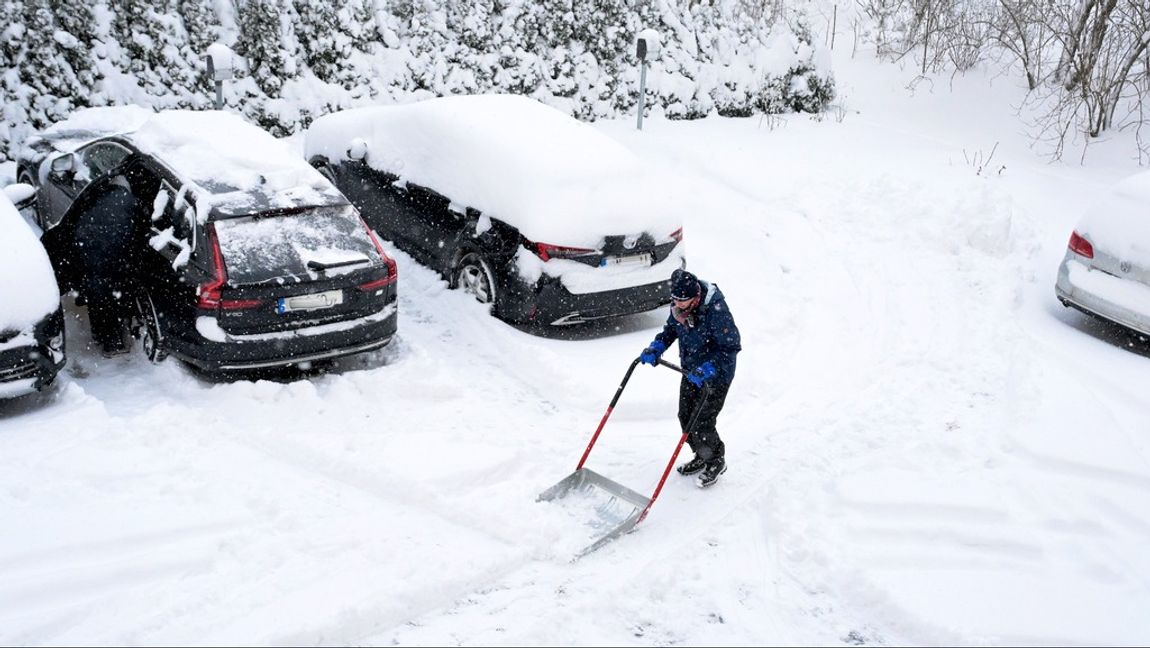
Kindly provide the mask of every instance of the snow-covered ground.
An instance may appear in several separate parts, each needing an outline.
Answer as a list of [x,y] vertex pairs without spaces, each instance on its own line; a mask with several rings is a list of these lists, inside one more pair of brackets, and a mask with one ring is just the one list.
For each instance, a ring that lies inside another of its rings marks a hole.
[[[1052,295],[1057,266],[1074,222],[1104,187],[1137,169],[1118,141],[1093,147],[1086,164],[1049,164],[1028,148],[1012,109],[1019,93],[1010,78],[968,77],[905,88],[913,73],[839,57],[835,66],[846,112],[817,121],[799,116],[671,122],[649,119],[638,133],[629,119],[597,125],[635,150],[698,178],[708,209],[685,223],[690,268],[722,287],[743,334],[738,374],[720,422],[731,470],[707,492],[674,475],[637,531],[574,563],[568,559],[594,536],[587,502],[535,503],[535,495],[571,472],[626,368],[662,324],[663,312],[543,335],[506,326],[400,252],[401,334],[387,350],[341,363],[335,374],[228,383],[202,378],[174,362],[152,367],[139,355],[107,362],[89,348],[85,323],[69,322],[69,366],[55,396],[0,405],[0,644],[689,644],[1146,644],[1150,638],[1150,400],[1150,346],[1061,307]],[[638,491],[652,491],[676,441],[676,377],[670,370],[639,368],[587,465]],[[991,154],[981,176],[967,159]]]

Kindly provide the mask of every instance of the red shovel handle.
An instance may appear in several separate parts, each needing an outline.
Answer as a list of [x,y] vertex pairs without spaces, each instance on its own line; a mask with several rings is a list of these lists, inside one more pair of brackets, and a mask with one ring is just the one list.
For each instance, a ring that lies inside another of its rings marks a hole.
[[[683,432],[656,488],[650,500],[638,519],[637,524],[643,520],[660,493],[685,441],[697,423],[703,407],[711,391],[710,387],[704,383],[703,388],[704,393],[693,413],[686,428]],[[626,373],[583,454],[576,468],[577,472],[582,468],[638,363],[640,359],[636,358],[630,365]],[[681,367],[659,358],[658,364],[685,375]]]

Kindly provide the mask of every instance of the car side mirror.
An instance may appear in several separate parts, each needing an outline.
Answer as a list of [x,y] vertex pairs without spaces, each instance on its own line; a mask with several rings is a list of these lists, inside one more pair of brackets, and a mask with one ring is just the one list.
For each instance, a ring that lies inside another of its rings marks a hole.
[[67,153],[52,160],[50,168],[53,174],[59,176],[66,176],[75,172],[75,155],[72,153]]
[[347,150],[347,155],[348,159],[362,162],[366,160],[368,149],[367,142],[361,138],[356,138],[351,141]]

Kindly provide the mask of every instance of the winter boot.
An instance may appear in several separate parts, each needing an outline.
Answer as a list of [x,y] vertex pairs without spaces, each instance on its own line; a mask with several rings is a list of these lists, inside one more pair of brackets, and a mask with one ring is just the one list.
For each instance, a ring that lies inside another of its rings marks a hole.
[[678,473],[684,476],[688,476],[693,475],[703,470],[706,466],[706,462],[697,456],[695,458],[677,467]]
[[703,488],[710,486],[716,482],[719,476],[725,472],[727,468],[724,459],[720,458],[707,463],[702,473],[697,479],[697,483],[698,487]]

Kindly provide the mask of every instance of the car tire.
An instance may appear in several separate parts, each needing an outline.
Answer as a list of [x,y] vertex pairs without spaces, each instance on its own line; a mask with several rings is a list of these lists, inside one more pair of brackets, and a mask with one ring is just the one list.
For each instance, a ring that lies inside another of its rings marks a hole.
[[141,347],[147,359],[154,364],[159,364],[168,356],[164,346],[163,333],[159,321],[159,316],[151,296],[146,291],[142,291],[137,298],[137,311],[140,324],[140,331]]
[[480,253],[473,251],[464,251],[455,265],[452,275],[452,287],[461,289],[475,296],[476,300],[484,304],[495,304],[497,296],[495,276],[488,262]]

